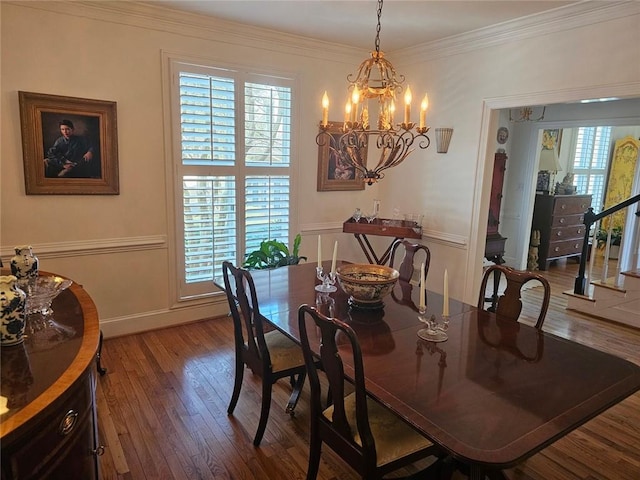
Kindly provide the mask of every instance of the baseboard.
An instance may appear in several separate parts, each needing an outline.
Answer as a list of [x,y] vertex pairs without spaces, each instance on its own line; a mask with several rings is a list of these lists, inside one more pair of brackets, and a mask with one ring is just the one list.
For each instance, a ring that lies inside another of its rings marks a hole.
[[100,325],[101,330],[105,338],[124,336],[151,330],[176,326],[209,318],[224,316],[229,313],[229,309],[226,297],[209,303],[172,309],[144,312],[139,314],[121,317],[117,317],[101,320]]

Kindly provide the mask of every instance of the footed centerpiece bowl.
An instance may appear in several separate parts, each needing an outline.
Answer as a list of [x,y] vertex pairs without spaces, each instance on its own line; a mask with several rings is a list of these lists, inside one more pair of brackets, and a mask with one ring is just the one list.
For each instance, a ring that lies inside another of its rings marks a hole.
[[38,276],[33,287],[27,295],[25,309],[27,314],[37,313],[48,314],[52,313],[51,305],[54,298],[73,283],[72,280],[56,276]]
[[346,264],[337,268],[336,273],[339,284],[345,293],[350,295],[349,303],[354,307],[375,309],[384,307],[383,298],[390,293],[398,279],[399,275],[398,271],[388,266],[368,264]]

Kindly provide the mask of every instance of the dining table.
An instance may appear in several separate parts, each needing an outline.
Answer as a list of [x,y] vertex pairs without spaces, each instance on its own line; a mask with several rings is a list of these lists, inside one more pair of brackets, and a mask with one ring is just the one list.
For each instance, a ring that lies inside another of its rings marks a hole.
[[[362,351],[367,393],[437,445],[458,465],[462,465],[472,480],[483,479],[487,474],[515,466],[640,389],[640,366],[611,354],[557,336],[521,322],[509,321],[489,312],[432,291],[426,291],[426,313],[422,315],[418,312],[419,290],[413,283],[398,281],[390,294],[384,297],[382,308],[367,309],[351,307],[348,295],[339,287],[332,293],[317,292],[314,287],[322,282],[317,279],[315,262],[279,268],[252,271],[261,315],[264,320],[299,343],[298,307],[303,304],[315,306],[323,313],[346,322],[356,332]],[[442,342],[425,341],[417,333],[425,328],[424,319],[432,316],[441,322],[445,300],[449,305],[447,340]],[[308,318],[311,346],[317,353],[321,335]],[[353,366],[346,349],[343,360],[346,379],[353,379]],[[324,272],[329,271],[330,262],[323,262]],[[346,339],[340,348],[348,348]]]

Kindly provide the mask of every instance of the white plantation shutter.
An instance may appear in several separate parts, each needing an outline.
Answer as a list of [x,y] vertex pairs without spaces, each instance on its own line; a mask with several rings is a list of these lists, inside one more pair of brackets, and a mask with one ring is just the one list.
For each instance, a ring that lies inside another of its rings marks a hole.
[[221,273],[221,263],[226,260],[235,262],[236,256],[236,238],[237,234],[235,206],[236,202],[235,182],[233,177],[193,176],[185,176],[183,180],[185,272],[186,283],[210,280]]
[[269,177],[251,176],[246,178],[245,211],[246,224],[245,245],[245,251],[249,252],[258,248],[263,239],[277,239],[288,244],[289,232],[289,197],[290,192],[288,176],[273,176]]
[[612,127],[608,126],[578,128],[576,146],[573,166],[574,180],[578,193],[591,194],[594,212],[598,213],[602,210],[604,198],[604,190],[608,164]]
[[176,164],[182,201],[177,227],[181,234],[178,271],[182,273],[180,297],[187,298],[213,290],[212,280],[221,277],[221,264],[225,259],[241,265],[246,254],[257,248],[262,240],[275,239],[289,244],[290,223],[291,94],[292,82],[286,79],[245,74],[240,72],[178,64],[174,66],[178,87],[175,97],[179,106],[180,156]]
[[182,144],[182,164],[187,165],[233,165],[235,161],[235,118],[234,83],[233,79],[192,74],[180,72],[180,100]]

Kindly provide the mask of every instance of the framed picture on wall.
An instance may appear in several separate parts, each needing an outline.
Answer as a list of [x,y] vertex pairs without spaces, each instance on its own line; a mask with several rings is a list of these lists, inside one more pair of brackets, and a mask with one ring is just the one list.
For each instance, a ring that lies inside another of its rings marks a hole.
[[322,135],[319,141],[318,168],[317,191],[332,191],[363,190],[365,186],[364,181],[361,174],[350,164],[343,162],[336,153],[335,148],[338,148],[340,138],[343,133],[343,124],[340,122],[331,122],[327,132],[331,137]]
[[551,150],[555,149],[558,154],[560,153],[560,147],[562,135],[562,129],[544,129],[543,132],[542,144],[542,148],[546,149]]
[[116,103],[111,101],[95,100],[19,91],[20,118],[21,122],[25,187],[27,194],[97,194],[112,195],[119,194],[118,159],[116,113]]

